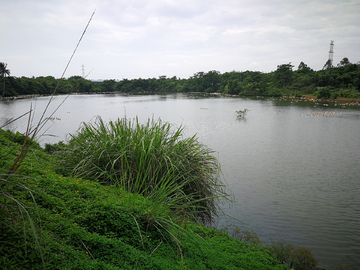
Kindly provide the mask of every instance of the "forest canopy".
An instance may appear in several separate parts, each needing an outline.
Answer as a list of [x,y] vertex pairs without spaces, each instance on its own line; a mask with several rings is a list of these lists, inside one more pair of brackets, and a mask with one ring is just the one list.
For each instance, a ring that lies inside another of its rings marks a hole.
[[51,95],[56,88],[56,94],[83,93],[95,93],[112,92],[132,94],[140,93],[144,94],[159,93],[199,92],[212,93],[222,93],[231,95],[250,96],[280,96],[289,95],[294,96],[311,95],[321,98],[360,98],[360,63],[352,63],[345,56],[337,66],[328,65],[323,70],[315,71],[302,61],[297,67],[290,63],[280,64],[275,71],[267,73],[256,71],[232,71],[221,74],[219,71],[213,70],[206,72],[201,71],[186,79],[162,76],[155,78],[124,79],[120,81],[114,79],[101,81],[93,81],[77,76],[72,76],[66,79],[57,79],[51,76],[43,77],[21,77],[5,76],[0,77],[0,84],[3,88],[3,96],[8,97],[12,96],[37,94],[42,95]]

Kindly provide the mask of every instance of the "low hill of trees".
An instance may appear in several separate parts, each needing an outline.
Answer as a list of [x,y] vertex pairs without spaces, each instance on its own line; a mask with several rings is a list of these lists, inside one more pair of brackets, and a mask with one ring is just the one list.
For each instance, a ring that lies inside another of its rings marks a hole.
[[113,92],[128,93],[167,93],[190,92],[215,92],[233,95],[248,96],[278,96],[289,95],[294,96],[311,95],[321,98],[360,98],[360,63],[351,63],[347,58],[343,58],[337,66],[326,66],[326,69],[315,71],[302,62],[296,67],[290,63],[278,65],[275,71],[267,73],[256,71],[236,71],[226,72],[222,74],[218,71],[198,72],[186,80],[175,77],[168,78],[162,75],[158,78],[139,79],[107,80],[100,82],[94,82],[78,76],[73,76],[66,79],[56,79],[52,76],[31,78],[24,77],[2,76],[0,80],[0,85],[4,85],[3,96],[12,96],[38,94],[49,95],[53,93],[56,88],[56,94]]

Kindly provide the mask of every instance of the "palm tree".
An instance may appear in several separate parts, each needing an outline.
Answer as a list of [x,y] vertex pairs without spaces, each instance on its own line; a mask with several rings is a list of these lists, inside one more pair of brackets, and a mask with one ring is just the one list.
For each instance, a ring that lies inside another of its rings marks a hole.
[[5,79],[6,75],[8,76],[10,75],[10,71],[11,70],[7,69],[7,64],[2,62],[0,62],[0,74],[2,78],[3,82],[3,91],[2,95],[4,98],[5,92]]

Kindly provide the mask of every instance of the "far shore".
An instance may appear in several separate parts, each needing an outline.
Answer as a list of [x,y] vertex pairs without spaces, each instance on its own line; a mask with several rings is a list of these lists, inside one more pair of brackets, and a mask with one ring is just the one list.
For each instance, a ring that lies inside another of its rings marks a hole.
[[[319,99],[315,96],[309,95],[302,95],[301,97],[289,96],[283,96],[283,98],[297,98],[316,101],[334,102],[349,103],[360,105],[360,99],[345,98],[339,97],[335,99],[333,98],[323,98]],[[28,95],[21,95],[5,97],[0,96],[0,100],[10,100],[25,99],[29,99],[39,97],[51,96],[52,95],[36,94],[32,94]],[[124,95],[143,94],[141,93],[123,93],[118,91],[115,91],[111,92],[95,92],[69,93],[68,95],[78,95],[99,94],[120,94]],[[219,96],[236,97],[251,97],[249,96],[242,96],[225,94],[216,92],[215,93],[211,93],[197,92],[199,93],[191,92],[186,92],[189,94],[206,94]],[[54,94],[57,95],[66,95],[68,94]],[[257,96],[260,97],[267,97],[265,96]],[[148,93],[142,93],[145,94],[150,94]],[[152,94],[156,94],[158,93],[154,93]]]
[[[10,100],[25,99],[29,99],[39,97],[51,96],[51,94],[31,94],[29,95],[21,95],[4,97],[0,96],[0,100]],[[123,93],[116,91],[112,91],[114,92],[85,92],[81,93],[77,92],[78,93],[58,94],[56,93],[54,94],[55,96],[60,95],[78,95],[97,94],[119,94],[128,95],[127,93]]]
[[337,99],[331,98],[323,98],[319,99],[315,96],[308,95],[304,95],[300,98],[311,100],[322,101],[333,102],[350,103],[356,104],[356,103],[360,105],[360,99],[345,98],[341,97],[335,98]]

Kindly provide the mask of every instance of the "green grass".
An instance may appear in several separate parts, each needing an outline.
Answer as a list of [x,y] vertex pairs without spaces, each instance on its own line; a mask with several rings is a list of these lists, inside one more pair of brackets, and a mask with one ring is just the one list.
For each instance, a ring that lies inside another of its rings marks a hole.
[[[10,218],[11,226],[7,226],[1,222],[0,233],[0,264],[3,269],[41,269],[44,265],[48,269],[286,269],[285,265],[280,265],[276,259],[270,255],[269,249],[257,244],[250,244],[231,237],[225,232],[208,228],[183,215],[175,215],[171,205],[158,203],[166,201],[150,197],[145,197],[138,193],[132,193],[117,185],[104,185],[84,177],[71,177],[56,173],[58,162],[54,155],[50,155],[36,145],[29,150],[17,172],[8,179],[16,184],[7,187],[12,197],[21,203],[31,219],[24,218],[21,222]],[[15,142],[16,136],[0,130],[0,174],[5,174],[21,149],[21,145]],[[10,209],[15,201],[1,199],[1,221],[8,218],[5,208]],[[32,233],[34,225],[37,234]]]
[[71,170],[73,176],[86,178],[109,184],[116,184],[128,192],[141,194],[154,200],[168,205],[179,215],[184,215],[205,223],[210,223],[217,214],[219,201],[223,199],[228,200],[229,196],[224,185],[220,182],[220,166],[212,150],[198,141],[197,137],[183,138],[184,127],[174,128],[168,123],[163,123],[159,120],[150,119],[144,124],[140,124],[137,118],[133,120],[119,119],[113,122],[105,123],[98,117],[93,123],[83,123],[82,126],[66,145],[64,153],[61,157],[64,167]]

